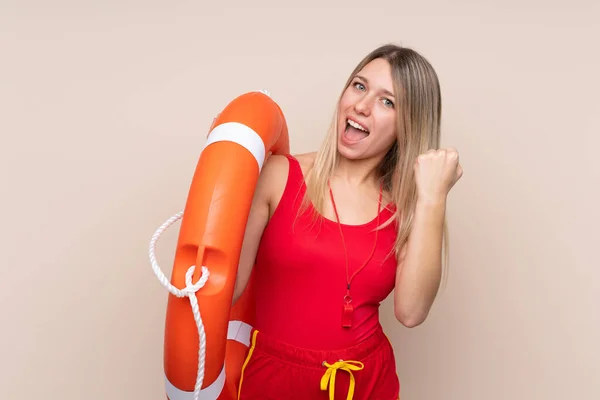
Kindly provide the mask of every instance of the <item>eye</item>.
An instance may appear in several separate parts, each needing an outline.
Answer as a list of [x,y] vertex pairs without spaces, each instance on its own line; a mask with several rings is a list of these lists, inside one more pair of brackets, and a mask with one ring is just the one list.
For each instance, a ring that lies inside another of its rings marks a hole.
[[386,98],[383,99],[384,104],[386,107],[390,107],[392,108],[394,107],[394,103],[390,100]]
[[364,91],[366,89],[364,85],[363,84],[359,82],[355,82],[353,86],[359,90]]

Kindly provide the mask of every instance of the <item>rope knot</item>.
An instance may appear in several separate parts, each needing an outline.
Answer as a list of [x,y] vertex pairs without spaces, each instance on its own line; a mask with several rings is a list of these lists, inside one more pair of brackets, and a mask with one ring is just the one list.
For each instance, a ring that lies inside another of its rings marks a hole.
[[330,364],[324,361],[323,364],[327,369],[321,379],[320,389],[324,391],[329,387],[329,399],[334,400],[335,384],[335,378],[338,370],[342,370],[348,372],[350,376],[349,388],[348,389],[347,400],[352,400],[354,393],[355,383],[355,379],[352,371],[358,371],[364,369],[364,364],[358,361],[351,361],[353,360],[346,361],[340,360],[340,361]]
[[195,283],[192,282],[193,275],[197,266],[193,265],[186,272],[185,282],[186,286],[182,289],[180,291],[183,296],[189,296],[194,294],[201,288],[205,285],[210,275],[208,268],[204,266],[201,267],[201,276],[199,280]]

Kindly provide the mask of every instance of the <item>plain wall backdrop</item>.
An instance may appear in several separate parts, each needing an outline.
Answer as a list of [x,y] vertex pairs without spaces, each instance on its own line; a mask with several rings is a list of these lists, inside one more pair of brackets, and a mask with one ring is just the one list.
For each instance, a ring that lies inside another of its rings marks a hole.
[[[213,117],[237,94],[267,88],[286,113],[294,153],[316,150],[325,134],[340,89],[356,63],[373,48],[388,41],[409,46],[423,53],[437,69],[443,89],[443,146],[457,146],[466,174],[450,194],[451,269],[447,288],[440,296],[425,324],[409,330],[395,322],[389,302],[382,304],[382,319],[397,353],[403,400],[600,399],[600,280],[599,235],[600,57],[598,50],[600,4],[593,1],[390,1],[218,2],[166,1],[1,1],[0,6],[0,165],[1,183],[0,398],[8,400],[42,399],[163,399],[163,330],[167,293],[153,275],[148,258],[148,243],[157,226],[183,208],[193,171]],[[177,224],[158,243],[158,261],[169,274],[178,232]]]

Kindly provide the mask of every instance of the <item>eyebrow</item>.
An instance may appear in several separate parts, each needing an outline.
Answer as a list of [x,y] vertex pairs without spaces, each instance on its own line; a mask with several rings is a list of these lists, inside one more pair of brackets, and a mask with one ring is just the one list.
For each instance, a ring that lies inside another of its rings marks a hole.
[[[368,84],[368,80],[364,77],[360,75],[356,75],[355,77],[363,81]],[[388,95],[392,97],[395,97],[393,93],[386,89],[382,89],[383,92]]]

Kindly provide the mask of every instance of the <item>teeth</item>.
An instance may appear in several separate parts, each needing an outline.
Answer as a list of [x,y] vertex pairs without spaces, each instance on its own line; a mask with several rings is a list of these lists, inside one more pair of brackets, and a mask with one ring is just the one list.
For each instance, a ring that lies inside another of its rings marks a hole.
[[349,125],[355,128],[363,131],[368,133],[368,130],[359,124],[349,119],[347,121]]

